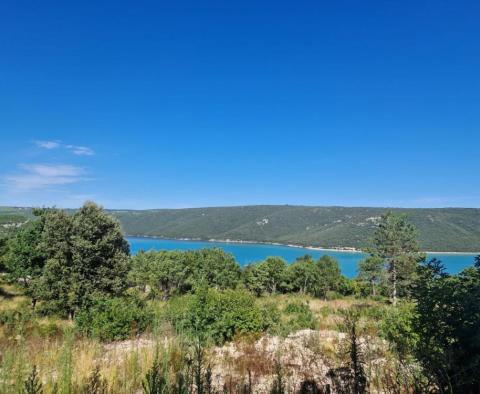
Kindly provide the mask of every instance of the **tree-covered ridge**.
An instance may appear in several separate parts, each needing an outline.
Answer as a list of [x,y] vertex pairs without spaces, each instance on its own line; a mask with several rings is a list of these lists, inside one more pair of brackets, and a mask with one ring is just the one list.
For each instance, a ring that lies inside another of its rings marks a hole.
[[[418,230],[418,234],[420,249],[426,251],[465,252],[480,252],[480,209],[474,208],[405,209],[401,208],[336,207],[321,207],[278,205],[260,205],[256,206],[222,207],[181,209],[130,210],[110,210],[109,212],[118,218],[126,234],[133,235],[175,238],[237,240],[259,242],[275,242],[308,246],[327,247],[351,247],[361,249],[367,247],[381,216],[389,210],[396,214],[406,214],[408,219]],[[14,213],[20,211],[26,216],[31,215],[31,209],[0,207],[0,212]]]

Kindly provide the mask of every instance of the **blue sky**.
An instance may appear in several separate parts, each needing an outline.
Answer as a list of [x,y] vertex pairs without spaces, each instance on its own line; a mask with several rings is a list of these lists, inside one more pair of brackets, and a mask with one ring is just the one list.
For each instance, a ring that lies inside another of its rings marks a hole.
[[72,208],[91,198],[109,208],[188,207],[251,204],[284,204],[429,207],[456,206],[480,207],[480,154],[480,2],[446,1],[222,2],[106,2],[22,1],[0,2],[0,205],[54,205]]

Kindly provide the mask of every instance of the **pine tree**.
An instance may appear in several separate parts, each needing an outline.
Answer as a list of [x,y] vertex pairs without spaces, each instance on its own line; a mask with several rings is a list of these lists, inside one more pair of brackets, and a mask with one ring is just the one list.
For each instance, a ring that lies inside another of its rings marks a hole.
[[415,227],[407,221],[405,215],[396,215],[389,211],[382,218],[374,234],[373,241],[373,247],[368,251],[373,255],[383,259],[386,263],[388,270],[388,277],[391,288],[391,297],[393,305],[395,306],[399,295],[406,295],[415,277],[416,270],[419,262],[425,258],[425,254],[420,252],[417,237],[417,231]]

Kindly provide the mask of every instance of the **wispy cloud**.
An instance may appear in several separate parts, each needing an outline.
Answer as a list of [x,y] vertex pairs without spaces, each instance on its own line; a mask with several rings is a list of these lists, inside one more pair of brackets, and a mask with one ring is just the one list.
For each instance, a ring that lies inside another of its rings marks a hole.
[[91,148],[83,146],[70,145],[66,145],[66,148],[72,151],[75,155],[86,156],[91,156],[95,154],[95,152]]
[[42,141],[38,140],[33,142],[40,148],[49,150],[56,149],[63,149],[67,150],[76,155],[81,156],[93,156],[95,153],[93,149],[89,147],[77,145],[68,144],[64,144],[60,141],[56,140],[48,140]]
[[61,145],[59,141],[35,141],[35,143],[38,147],[49,150],[59,148]]
[[11,191],[21,192],[47,188],[56,185],[64,185],[76,183],[83,179],[84,170],[80,167],[62,164],[60,165],[33,164],[19,166],[23,169],[23,173],[9,175],[5,176],[5,180],[8,187]]

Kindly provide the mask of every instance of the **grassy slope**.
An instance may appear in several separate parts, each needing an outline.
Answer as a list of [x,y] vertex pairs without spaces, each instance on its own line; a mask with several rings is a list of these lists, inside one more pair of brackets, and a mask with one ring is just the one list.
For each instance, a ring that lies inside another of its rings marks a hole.
[[[130,235],[156,236],[170,238],[227,239],[253,241],[291,243],[295,244],[328,247],[363,247],[367,245],[375,226],[375,221],[387,208],[279,206],[259,206],[145,210],[144,211],[114,210],[110,212],[120,220],[126,233]],[[455,251],[476,252],[480,251],[480,209],[456,208],[443,208],[441,209],[394,209],[394,211],[407,214],[409,220],[418,227],[422,249],[432,251]],[[0,207],[0,216],[19,214],[30,217],[31,213],[29,209]]]

